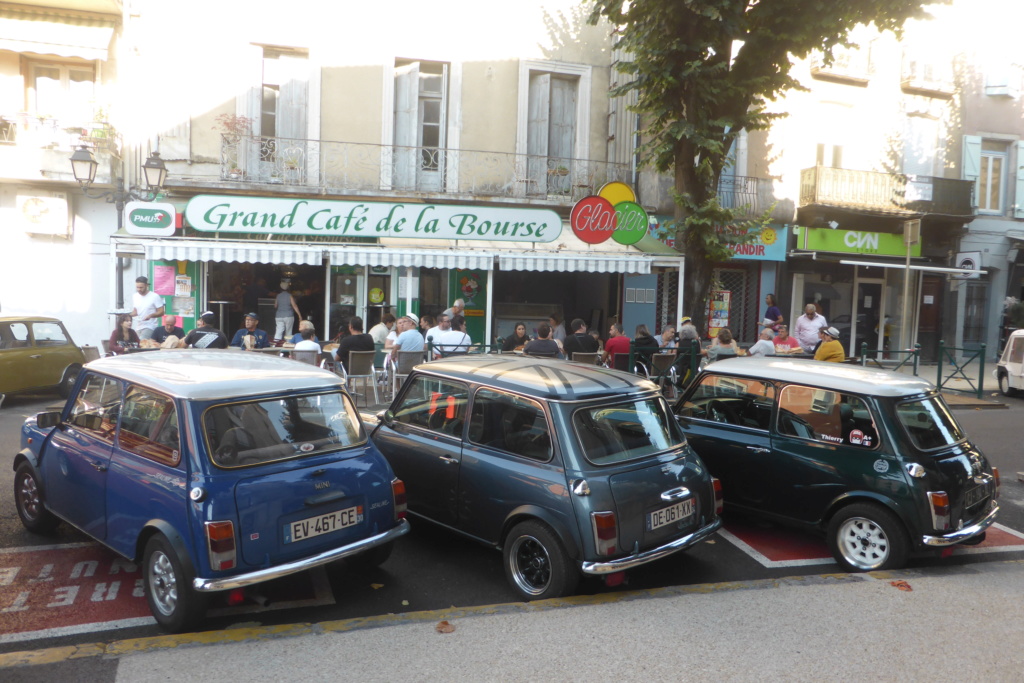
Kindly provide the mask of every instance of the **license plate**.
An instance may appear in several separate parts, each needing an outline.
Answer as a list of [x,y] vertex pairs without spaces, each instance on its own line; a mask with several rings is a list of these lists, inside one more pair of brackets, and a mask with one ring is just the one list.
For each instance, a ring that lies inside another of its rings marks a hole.
[[964,504],[965,508],[971,507],[977,504],[986,498],[988,493],[988,489],[986,485],[982,485],[969,490],[965,493]]
[[363,506],[355,506],[346,509],[290,523],[284,527],[284,542],[289,543],[306,539],[335,531],[361,523],[363,519]]
[[649,513],[647,517],[647,530],[651,531],[664,526],[678,522],[694,514],[694,503],[692,498],[680,502],[668,507]]

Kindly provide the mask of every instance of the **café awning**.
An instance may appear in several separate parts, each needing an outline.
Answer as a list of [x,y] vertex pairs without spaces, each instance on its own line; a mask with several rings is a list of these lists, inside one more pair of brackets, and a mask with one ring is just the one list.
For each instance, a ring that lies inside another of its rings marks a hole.
[[174,239],[162,241],[147,241],[145,245],[146,258],[150,260],[169,260],[257,263],[312,265],[322,265],[323,257],[323,247],[318,245],[294,245],[283,243],[229,242]]
[[115,28],[115,19],[102,16],[59,12],[45,8],[29,7],[25,8],[6,6],[0,16],[0,50],[9,50],[15,52],[80,58],[88,60],[108,60],[108,51]]
[[433,268],[489,270],[493,269],[494,253],[468,250],[458,251],[447,249],[422,249],[360,246],[344,247],[335,246],[328,249],[331,265],[420,267]]
[[501,270],[572,272],[612,273],[648,274],[651,272],[652,258],[642,254],[624,254],[620,255],[579,253],[568,254],[567,253],[537,252],[503,253],[498,255]]

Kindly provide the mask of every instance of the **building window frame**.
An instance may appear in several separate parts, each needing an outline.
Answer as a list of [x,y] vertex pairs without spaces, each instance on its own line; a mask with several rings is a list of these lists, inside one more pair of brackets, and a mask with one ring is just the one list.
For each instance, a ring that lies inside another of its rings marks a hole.
[[589,158],[591,87],[593,78],[591,66],[564,62],[540,60],[521,60],[519,66],[517,117],[516,155],[523,156],[527,154],[527,141],[528,135],[530,78],[532,73],[547,73],[553,76],[574,77],[578,80],[577,86],[574,146],[574,155],[578,158]]
[[[994,215],[1004,215],[1006,203],[1005,199],[1006,193],[1007,169],[1009,159],[1008,146],[1004,141],[988,139],[983,139],[980,160],[977,201],[979,214]],[[995,202],[991,202],[993,189],[996,193]],[[992,149],[998,145],[1003,149]]]

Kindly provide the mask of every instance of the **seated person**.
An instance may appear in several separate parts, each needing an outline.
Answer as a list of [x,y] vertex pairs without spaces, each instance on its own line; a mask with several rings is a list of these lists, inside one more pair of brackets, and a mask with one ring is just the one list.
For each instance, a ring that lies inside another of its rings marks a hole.
[[320,351],[321,349],[320,345],[315,339],[315,329],[311,326],[303,329],[300,333],[300,341],[295,344],[294,350],[298,351],[307,350]]
[[451,318],[451,329],[442,333],[433,340],[434,358],[440,358],[450,355],[467,353],[472,343],[470,336],[466,332],[466,325],[465,318],[460,315],[456,315]]
[[564,352],[567,358],[571,359],[573,353],[597,353],[599,348],[598,340],[591,336],[588,332],[586,323],[581,318],[577,318],[571,321],[572,334],[567,336],[563,342],[563,346]]
[[391,359],[393,363],[398,364],[399,358],[397,354],[402,351],[423,351],[425,345],[423,336],[418,329],[419,319],[415,313],[407,313],[396,321],[397,336],[391,348]]
[[139,348],[140,339],[136,332],[132,329],[133,320],[131,314],[121,314],[117,316],[117,326],[110,335],[109,342],[109,353],[119,355],[125,353],[128,348]]
[[184,338],[185,334],[183,328],[176,326],[176,316],[170,315],[164,315],[162,318],[162,326],[156,329],[153,334],[152,339],[159,344],[163,344],[171,335],[178,340]]
[[680,389],[684,388],[696,373],[699,368],[699,357],[695,357],[701,353],[698,334],[695,327],[688,321],[680,325],[678,337],[677,358],[673,365],[676,371],[676,387]]
[[290,339],[290,343],[299,344],[304,338],[301,333],[306,329],[310,329],[314,330],[314,334],[312,340],[315,342],[320,342],[315,333],[315,327],[311,321],[307,320],[300,320],[297,333]]
[[511,352],[524,346],[530,339],[526,332],[526,326],[524,322],[517,322],[515,325],[514,333],[505,338],[502,345],[501,351],[506,352]]
[[542,323],[537,327],[538,334],[538,338],[529,342],[524,346],[523,353],[526,355],[530,355],[543,357],[564,358],[561,345],[559,342],[552,338],[552,331],[551,326],[547,323]]
[[707,356],[709,363],[714,362],[723,358],[744,355],[742,350],[734,339],[729,328],[721,328],[712,344],[708,349],[702,350],[702,355]]
[[838,341],[839,331],[834,327],[819,329],[819,335],[822,340],[814,354],[814,360],[818,361],[835,362],[841,363],[845,361],[845,354],[841,342]]
[[259,320],[258,314],[254,312],[250,312],[245,315],[244,320],[244,327],[236,331],[236,332],[230,343],[230,346],[249,350],[266,348],[271,344],[267,333],[263,330],[257,327]]
[[632,345],[634,356],[636,361],[643,364],[649,368],[652,354],[658,352],[660,347],[657,339],[652,336],[645,324],[639,324],[636,328],[635,335]]
[[773,340],[775,335],[770,327],[766,327],[760,331],[759,340],[748,349],[748,355],[756,357],[775,356],[775,347]]
[[188,347],[200,349],[228,349],[228,341],[224,333],[215,327],[216,317],[212,311],[205,311],[199,317],[197,327],[191,331],[177,345],[182,348]]
[[775,346],[775,350],[776,354],[785,354],[802,353],[803,351],[798,340],[794,337],[789,335],[788,326],[781,323],[778,327],[777,333],[773,341]]
[[[375,346],[372,335],[364,332],[364,324],[362,318],[358,316],[351,316],[348,321],[348,328],[349,334],[342,338],[335,353],[336,360],[343,365],[346,372],[350,372],[350,351],[375,351]],[[300,348],[297,344],[296,349]],[[312,332],[311,328],[308,332]]]

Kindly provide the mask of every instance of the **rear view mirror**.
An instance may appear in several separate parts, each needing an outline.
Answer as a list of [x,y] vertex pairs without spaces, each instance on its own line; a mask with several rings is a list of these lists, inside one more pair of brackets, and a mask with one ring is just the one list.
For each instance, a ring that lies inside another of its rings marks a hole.
[[394,417],[393,413],[390,409],[386,409],[381,411],[376,414],[376,418],[379,424],[389,424],[393,421]]
[[38,427],[44,429],[52,428],[59,424],[61,420],[61,413],[58,411],[49,411],[37,414],[36,421]]
[[86,413],[75,416],[72,420],[72,423],[76,426],[89,431],[98,431],[102,428],[103,420],[101,415],[93,413]]

